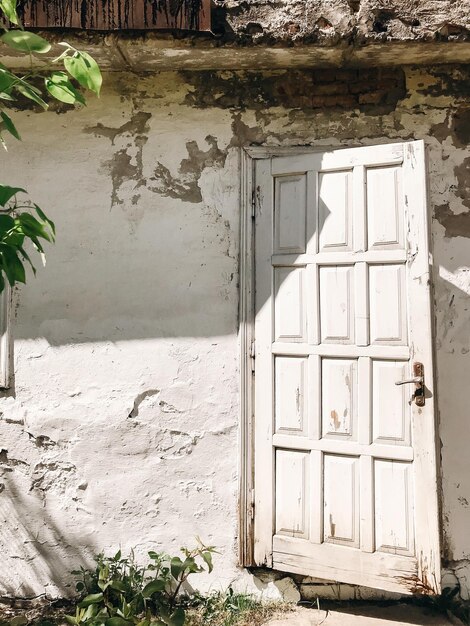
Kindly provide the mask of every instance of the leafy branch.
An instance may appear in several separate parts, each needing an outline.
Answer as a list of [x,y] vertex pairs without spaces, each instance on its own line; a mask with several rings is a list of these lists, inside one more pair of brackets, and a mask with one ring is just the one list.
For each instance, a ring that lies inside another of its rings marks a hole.
[[[27,193],[24,189],[0,185],[0,292],[5,288],[5,276],[11,286],[26,282],[25,261],[29,264],[34,274],[36,274],[36,269],[24,247],[25,242],[29,240],[33,247],[40,255],[45,265],[45,256],[41,239],[52,243],[55,239],[55,224],[44,213],[38,205],[29,201],[25,204],[19,205],[17,195]],[[23,212],[19,209],[28,209]]]
[[[87,90],[99,96],[102,84],[102,76],[98,63],[86,52],[80,51],[66,42],[58,44],[65,50],[51,62],[54,69],[35,68],[34,59],[50,52],[52,48],[51,44],[38,34],[23,29],[17,11],[17,0],[0,0],[0,28],[3,32],[0,41],[16,52],[28,55],[30,70],[24,74],[13,72],[0,62],[0,142],[7,151],[5,132],[20,142],[21,136],[8,111],[15,106],[19,97],[24,97],[46,110],[50,99],[71,105],[87,105],[83,90]],[[38,205],[30,201],[20,204],[16,197],[18,193],[25,194],[25,189],[0,184],[0,292],[4,290],[6,278],[11,286],[27,281],[23,263],[28,263],[35,274],[35,268],[24,246],[28,240],[44,260],[44,251],[40,239],[53,243],[55,239],[55,226]]]

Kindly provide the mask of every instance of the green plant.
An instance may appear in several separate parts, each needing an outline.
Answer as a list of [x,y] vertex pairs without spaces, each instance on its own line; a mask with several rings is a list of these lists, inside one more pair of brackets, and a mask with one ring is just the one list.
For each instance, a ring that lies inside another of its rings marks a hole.
[[[18,100],[25,98],[44,109],[48,108],[47,100],[51,99],[72,105],[86,103],[82,90],[89,90],[99,95],[102,83],[101,71],[95,60],[87,52],[82,52],[65,42],[59,44],[64,50],[48,65],[35,66],[34,58],[49,53],[52,47],[48,41],[39,35],[23,29],[17,13],[17,0],[0,0],[0,27],[3,31],[0,40],[18,54],[28,56],[29,70],[25,72],[13,72],[0,62],[0,141],[7,150],[4,134],[7,133],[17,140],[21,140],[21,136],[10,115],[10,109],[18,105]],[[53,243],[55,236],[55,227],[36,203],[17,201],[17,194],[27,192],[23,189],[0,184],[0,292],[5,288],[5,276],[11,286],[26,282],[25,262],[29,262],[35,274],[35,269],[24,246],[28,240],[45,261],[41,238]]]
[[0,185],[0,292],[5,288],[4,274],[12,287],[17,282],[26,283],[25,267],[19,257],[30,264],[35,275],[36,269],[24,247],[26,239],[30,241],[35,249],[39,252],[44,262],[44,250],[40,239],[51,242],[55,241],[55,225],[44,213],[38,205],[26,200],[20,202],[17,194],[27,194],[24,189]]
[[187,626],[257,626],[263,624],[275,614],[292,610],[292,605],[278,601],[267,602],[246,593],[236,593],[230,586],[227,591],[214,592],[208,595],[196,594],[187,599]]
[[76,589],[81,595],[75,615],[67,616],[67,621],[73,626],[183,626],[186,617],[184,604],[181,600],[181,591],[189,576],[204,571],[212,572],[212,556],[215,551],[213,547],[204,545],[199,539],[195,549],[181,548],[182,556],[171,556],[165,553],[152,551],[148,553],[150,561],[146,566],[137,566],[132,551],[129,557],[123,558],[120,550],[114,557],[107,557],[101,554],[96,557],[96,568],[92,571],[83,568],[72,573],[77,577]]

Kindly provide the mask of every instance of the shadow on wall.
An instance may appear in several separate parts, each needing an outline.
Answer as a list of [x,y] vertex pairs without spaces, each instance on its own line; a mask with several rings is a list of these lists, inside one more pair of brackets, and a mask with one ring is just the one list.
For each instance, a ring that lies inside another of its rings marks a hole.
[[[48,250],[48,266],[15,297],[18,303],[13,335],[18,339],[44,338],[51,345],[59,346],[73,343],[114,342],[155,338],[213,337],[238,334],[238,292],[239,152],[237,147],[223,164],[213,160],[200,174],[203,199],[196,202],[141,191],[139,203],[140,221],[133,232],[129,234],[129,216],[123,211],[110,211],[98,203],[83,215],[71,211],[59,219],[52,215],[63,227],[56,244]],[[224,216],[220,213],[224,202],[231,205]]]
[[[468,474],[468,437],[463,436],[463,417],[468,414],[468,398],[462,391],[468,384],[468,375],[470,360],[470,320],[468,313],[470,305],[470,266],[469,262],[470,240],[461,238],[459,240],[449,239],[453,252],[451,256],[452,265],[435,265],[433,269],[433,283],[435,300],[436,322],[436,376],[439,387],[440,454],[445,471],[441,497],[443,501],[443,554],[444,564],[464,559],[468,548],[468,533],[457,530],[466,528],[470,503],[470,478]],[[469,588],[465,579],[462,584],[464,588]]]
[[[40,490],[27,487],[28,477],[17,467],[6,467],[2,462],[3,468],[1,505],[2,515],[1,543],[4,551],[7,548],[14,565],[2,568],[0,587],[2,596],[21,597],[32,597],[44,593],[50,596],[66,596],[74,593],[71,570],[90,566],[97,551],[91,533],[85,533],[79,529],[73,537],[61,525],[61,510],[58,505],[55,515],[51,515],[45,507]],[[15,464],[15,460],[10,460],[10,466]]]

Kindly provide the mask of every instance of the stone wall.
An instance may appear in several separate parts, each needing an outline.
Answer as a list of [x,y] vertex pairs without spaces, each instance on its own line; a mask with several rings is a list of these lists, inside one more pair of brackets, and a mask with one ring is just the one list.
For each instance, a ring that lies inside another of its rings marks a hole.
[[470,33],[470,4],[468,0],[395,0],[384,2],[377,0],[283,0],[274,3],[268,0],[215,0],[216,11],[214,29],[229,39],[234,37],[247,41],[267,42],[296,41],[321,42],[337,44],[341,40],[354,40],[357,44],[372,41],[454,40],[468,40]]
[[240,147],[250,145],[347,146],[424,139],[428,147],[432,230],[441,451],[444,554],[446,565],[458,575],[464,596],[470,594],[470,538],[468,532],[470,492],[466,389],[470,355],[469,303],[470,213],[470,72],[468,67],[434,67],[368,71],[174,72],[146,75],[118,73],[106,76],[104,95],[76,113],[60,107],[45,113],[29,109],[15,116],[26,142],[13,144],[2,164],[4,180],[25,187],[58,224],[58,243],[48,250],[48,266],[14,295],[14,379],[12,389],[0,397],[1,553],[0,595],[68,594],[71,569],[87,564],[96,551],[135,548],[138,557],[155,546],[175,550],[197,535],[219,547],[213,577],[200,580],[201,587],[221,588],[233,582],[241,589],[266,589],[269,583],[237,568],[238,378],[238,280]]

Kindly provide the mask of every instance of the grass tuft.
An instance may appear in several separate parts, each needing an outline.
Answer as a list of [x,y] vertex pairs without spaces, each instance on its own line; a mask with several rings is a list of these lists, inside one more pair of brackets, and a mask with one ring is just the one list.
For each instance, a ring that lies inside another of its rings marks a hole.
[[201,595],[197,594],[190,599],[186,615],[187,619],[185,626],[261,626],[277,614],[294,610],[292,605],[279,601],[264,601],[250,595],[241,593],[234,593],[231,588],[226,592],[215,592],[209,595]]

